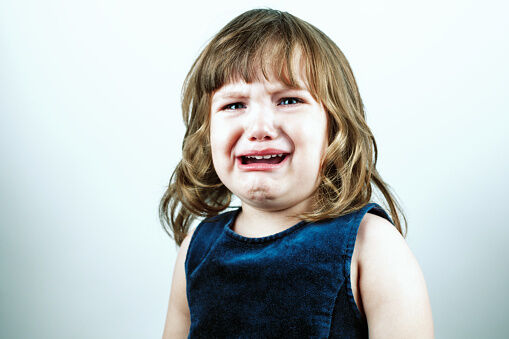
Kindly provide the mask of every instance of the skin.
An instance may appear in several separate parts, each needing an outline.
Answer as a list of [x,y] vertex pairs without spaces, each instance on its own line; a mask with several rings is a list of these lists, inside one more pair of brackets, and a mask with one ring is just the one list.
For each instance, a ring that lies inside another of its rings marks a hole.
[[194,230],[193,228],[184,239],[178,251],[173,273],[170,295],[166,320],[162,338],[167,339],[187,338],[189,331],[191,322],[190,319],[190,312],[187,299],[186,292],[185,260],[190,241]]
[[369,338],[381,339],[388,338],[410,338],[423,339],[434,338],[434,330],[431,306],[423,273],[415,257],[408,246],[405,240],[392,224],[385,219],[373,214],[367,213],[359,226],[351,264],[351,285],[355,301],[361,313],[368,320]]
[[[306,89],[303,80],[299,79],[301,89],[292,89],[277,81],[262,80],[251,83],[239,82],[228,84],[216,91],[212,97],[210,121],[210,139],[213,163],[217,174],[225,186],[242,201],[242,210],[237,218],[233,230],[245,236],[256,237],[276,233],[289,227],[300,221],[290,215],[310,209],[310,197],[318,185],[318,175],[321,158],[327,146],[327,117],[323,106],[315,100]],[[268,171],[243,171],[238,167],[237,157],[253,149],[259,150],[268,148],[280,149],[291,153],[281,168]]]
[[[212,98],[210,138],[214,167],[221,180],[242,202],[242,209],[233,228],[235,232],[248,237],[260,237],[280,232],[299,221],[291,217],[293,213],[302,212],[310,208],[309,197],[317,186],[320,159],[326,148],[327,117],[322,105],[314,100],[304,86],[299,90],[287,89],[280,82],[263,80],[251,83],[238,82],[226,85],[214,93]],[[357,307],[368,322],[369,338],[434,338],[432,314],[426,284],[420,267],[401,234],[386,219],[367,213],[360,224],[352,258],[350,283]],[[186,284],[184,262],[192,234],[191,230],[180,247],[175,265],[163,338],[187,338],[190,325],[190,314],[186,296]],[[253,147],[285,149],[293,153],[285,166],[270,172],[241,172],[235,162],[236,155]]]

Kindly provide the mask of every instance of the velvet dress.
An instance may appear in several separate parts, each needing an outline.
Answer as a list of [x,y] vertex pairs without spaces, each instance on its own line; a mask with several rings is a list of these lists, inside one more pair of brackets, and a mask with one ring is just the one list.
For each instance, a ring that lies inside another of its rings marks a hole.
[[189,338],[368,338],[368,328],[366,318],[362,316],[355,302],[350,282],[350,265],[359,225],[365,213],[373,213],[392,221],[385,211],[376,203],[369,203],[360,210],[339,217],[318,222],[300,222],[281,232],[267,236],[255,238],[245,237],[232,230],[235,218],[241,212],[241,207],[202,221],[195,230],[191,239],[185,262],[186,282],[186,291],[191,317]]

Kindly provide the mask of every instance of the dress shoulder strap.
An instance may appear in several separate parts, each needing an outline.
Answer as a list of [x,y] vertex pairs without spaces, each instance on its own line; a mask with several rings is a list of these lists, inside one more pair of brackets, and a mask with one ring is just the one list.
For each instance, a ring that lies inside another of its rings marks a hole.
[[394,225],[394,223],[385,210],[379,204],[375,203],[369,203],[363,208],[366,208],[366,212],[368,212],[377,215],[386,219],[392,224]]
[[362,220],[366,213],[374,214],[384,218],[393,224],[393,222],[385,210],[381,206],[376,203],[371,202],[373,203],[369,203],[360,209],[355,212],[348,215],[345,221],[349,226],[346,228],[349,233],[347,236],[347,243],[344,249],[343,254],[351,259],[353,252],[355,243],[359,227]]
[[235,211],[230,211],[205,219],[197,226],[191,238],[185,261],[185,267],[186,275],[190,276],[192,273],[216,244],[224,228],[225,224],[231,217]]

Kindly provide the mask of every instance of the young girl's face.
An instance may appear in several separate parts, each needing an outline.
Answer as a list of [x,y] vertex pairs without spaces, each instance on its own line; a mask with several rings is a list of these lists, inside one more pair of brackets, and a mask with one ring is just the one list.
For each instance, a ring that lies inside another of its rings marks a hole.
[[227,84],[217,90],[212,97],[210,117],[210,138],[213,164],[217,174],[223,184],[245,204],[268,211],[277,211],[294,207],[300,212],[310,208],[310,197],[319,183],[318,178],[321,158],[327,146],[327,117],[323,106],[312,98],[301,78],[297,79],[301,88],[292,90],[277,80],[266,81],[262,76],[263,81],[248,83],[240,81]]

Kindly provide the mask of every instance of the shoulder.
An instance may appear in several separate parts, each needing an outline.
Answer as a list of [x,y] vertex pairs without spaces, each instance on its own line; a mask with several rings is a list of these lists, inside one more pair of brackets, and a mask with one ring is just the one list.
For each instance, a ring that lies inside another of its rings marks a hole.
[[183,252],[187,253],[187,251],[193,235],[197,227],[195,227],[193,228],[188,230],[188,231],[184,239],[181,244],[180,249],[179,247],[179,252]]
[[401,251],[405,249],[409,251],[406,241],[396,228],[386,219],[377,215],[368,212],[365,214],[360,223],[357,236],[357,240],[360,252],[359,259],[362,260],[362,257],[372,256],[375,251],[379,251],[385,249],[382,247],[387,247],[387,249],[397,250]]
[[196,226],[195,228],[193,228],[188,231],[179,248],[177,256],[177,260],[176,264],[180,264],[179,267],[180,269],[184,268],[188,250],[194,233],[197,228]]
[[190,243],[194,232],[197,228],[192,228],[194,229],[190,229],[182,242],[178,250],[177,257],[175,263],[173,276],[172,291],[175,298],[176,305],[182,310],[185,310],[185,305],[187,308],[186,289],[185,262]]
[[185,337],[187,335],[190,325],[190,312],[187,299],[186,290],[185,260],[191,239],[195,229],[190,229],[182,242],[178,251],[173,273],[167,316],[163,334],[163,338]]
[[359,226],[357,241],[359,248],[358,262],[359,272],[359,279],[358,283],[364,310],[369,325],[370,337],[384,337],[390,333],[392,338],[403,338],[407,337],[420,338],[433,338],[433,326],[429,298],[423,274],[417,261],[403,237],[393,225],[385,219],[370,213],[366,213]]

